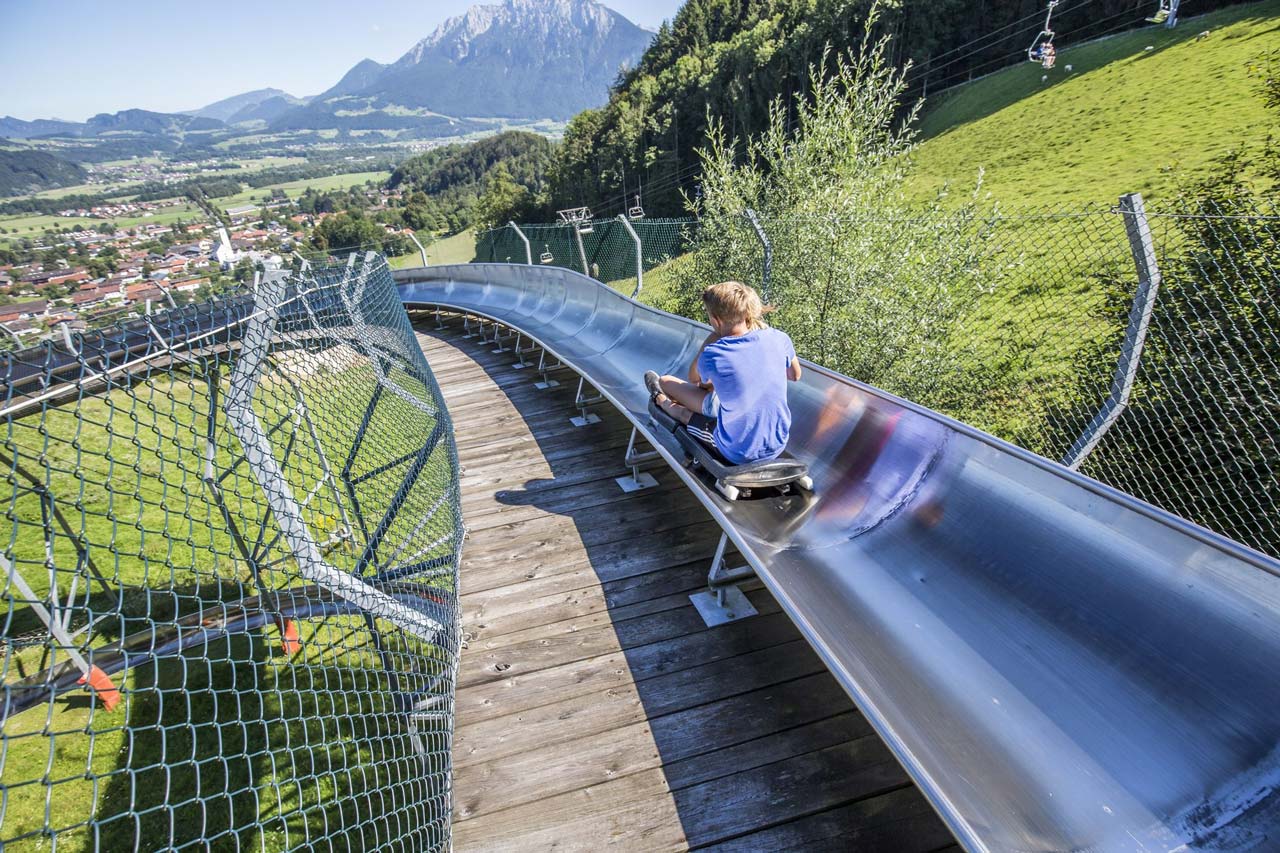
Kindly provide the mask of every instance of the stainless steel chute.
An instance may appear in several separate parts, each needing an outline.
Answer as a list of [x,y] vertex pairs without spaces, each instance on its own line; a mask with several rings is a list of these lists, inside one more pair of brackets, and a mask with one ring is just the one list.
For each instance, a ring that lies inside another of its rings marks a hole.
[[[789,514],[774,503],[727,502],[654,443],[718,521],[966,847],[977,850],[1205,850],[1266,848],[1280,843],[1280,678],[1280,563],[1012,445],[842,376],[808,365],[804,381],[791,387],[794,425],[790,450],[810,466],[818,495],[812,504]],[[599,389],[651,441],[642,371],[681,372],[707,331],[702,325],[641,305],[583,275],[559,268],[479,264],[398,271],[396,277],[406,306],[439,306],[493,319],[536,341]]]

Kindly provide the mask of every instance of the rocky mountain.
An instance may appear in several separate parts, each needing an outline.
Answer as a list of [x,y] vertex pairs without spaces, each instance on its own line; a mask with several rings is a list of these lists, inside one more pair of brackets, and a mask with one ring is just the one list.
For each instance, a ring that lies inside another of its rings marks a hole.
[[[652,34],[594,0],[505,0],[501,4],[477,6],[445,23],[388,67],[367,59],[350,70],[337,84],[305,107],[308,125],[350,127],[349,119],[358,118],[360,127],[402,127],[406,117],[438,115],[469,118],[569,118],[581,110],[604,103],[620,68],[636,61],[651,41]],[[301,111],[283,115],[275,124],[282,129],[299,125]]]
[[603,104],[620,69],[638,61],[653,35],[594,0],[504,0],[496,4],[475,6],[462,15],[449,19],[390,66],[367,58],[350,69],[334,86],[315,98],[300,99],[278,89],[265,88],[227,98],[190,112],[169,114],[136,109],[99,114],[82,123],[51,120],[24,121],[7,117],[0,119],[0,138],[24,139],[40,136],[77,137],[85,142],[65,156],[91,163],[97,149],[109,143],[116,146],[109,159],[157,150],[171,150],[212,134],[224,139],[250,132],[391,131],[403,138],[455,137],[494,128],[491,119],[533,120],[569,118],[586,108]]
[[273,88],[265,88],[244,93],[223,99],[195,110],[183,111],[185,115],[214,119],[222,122],[234,123],[238,114],[249,112],[265,102],[280,100],[296,105],[305,102],[281,90]]

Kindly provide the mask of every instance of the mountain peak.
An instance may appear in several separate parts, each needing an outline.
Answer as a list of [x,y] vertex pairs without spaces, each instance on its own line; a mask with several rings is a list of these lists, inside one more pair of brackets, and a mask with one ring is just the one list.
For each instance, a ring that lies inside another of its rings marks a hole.
[[393,107],[463,118],[566,119],[586,108],[603,104],[620,67],[638,61],[653,35],[594,0],[505,0],[471,7],[464,14],[448,19],[388,67],[367,59],[350,70],[339,83],[312,102],[309,110],[362,114],[366,123],[374,121],[372,114]]

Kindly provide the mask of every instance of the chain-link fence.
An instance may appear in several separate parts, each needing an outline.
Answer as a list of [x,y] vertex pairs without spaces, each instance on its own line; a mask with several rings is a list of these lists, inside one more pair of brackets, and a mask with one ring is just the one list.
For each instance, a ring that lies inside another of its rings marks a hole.
[[[971,207],[901,219],[772,218],[766,215],[634,223],[643,241],[644,302],[694,315],[702,286],[732,277],[760,286],[779,310],[770,320],[790,333],[803,355],[861,380],[935,408],[1275,556],[1280,556],[1280,449],[1280,319],[1276,301],[1279,215],[1274,202],[1230,200],[1177,201],[1147,211],[1138,197],[1128,196],[1115,206],[1079,210],[999,211]],[[539,243],[549,262],[588,273],[627,292],[636,275],[635,251],[598,220],[583,236],[585,266],[572,225],[522,225],[537,264]],[[516,228],[507,227],[479,235],[478,261],[525,261]]]
[[[695,220],[673,219],[637,219],[624,224],[620,219],[593,220],[585,229],[563,224],[546,224],[510,226],[483,232],[477,236],[475,261],[495,263],[531,263],[559,266],[589,275],[629,294],[637,287],[637,238],[640,243],[641,274],[644,278],[643,288],[653,294],[665,291],[670,265],[688,252],[696,224]],[[634,232],[635,238],[627,230],[628,224]]]
[[0,454],[6,485],[4,670],[0,762],[0,846],[7,850],[260,849],[448,849],[450,820],[450,747],[459,638],[455,584],[462,533],[452,426],[382,258],[352,255],[347,265],[264,275],[254,288],[0,357],[0,412],[5,438]]

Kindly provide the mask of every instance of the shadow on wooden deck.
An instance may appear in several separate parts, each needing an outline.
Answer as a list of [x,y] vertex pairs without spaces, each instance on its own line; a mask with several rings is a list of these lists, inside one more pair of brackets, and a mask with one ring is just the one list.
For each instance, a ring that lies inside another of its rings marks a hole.
[[453,414],[463,466],[463,511],[470,529],[461,579],[464,629],[471,637],[460,668],[455,746],[455,846],[460,850],[624,849],[811,850],[935,850],[953,846],[952,837],[771,596],[758,585],[748,593],[760,616],[707,629],[687,597],[702,588],[719,530],[691,494],[660,461],[652,469],[659,487],[625,495],[617,484],[630,425],[606,404],[594,407],[602,422],[584,427],[571,426],[576,375],[559,371],[560,387],[538,391],[533,370],[512,370],[513,356],[477,339],[463,339],[456,319],[443,333],[424,323],[421,339]]

